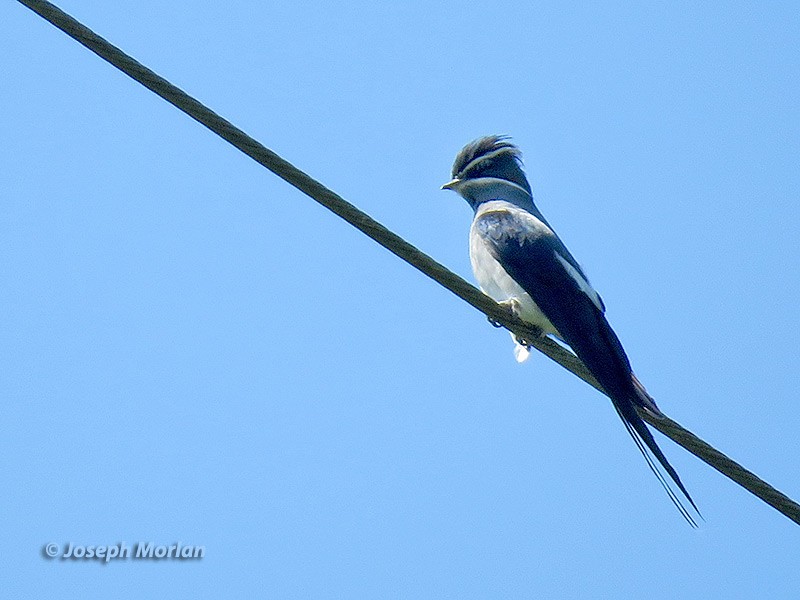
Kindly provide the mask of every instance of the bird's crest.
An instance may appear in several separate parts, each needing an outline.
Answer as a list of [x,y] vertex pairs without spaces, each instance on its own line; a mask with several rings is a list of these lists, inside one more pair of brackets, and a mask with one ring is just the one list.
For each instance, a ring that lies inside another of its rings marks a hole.
[[496,156],[502,153],[512,156],[516,160],[520,167],[522,166],[521,152],[510,140],[509,136],[505,135],[494,135],[480,138],[473,141],[466,145],[458,154],[454,162],[452,172],[453,177],[463,174],[467,167],[478,159],[486,156],[490,154]]
[[452,177],[464,180],[485,177],[493,177],[509,181],[521,187],[531,195],[531,190],[522,168],[522,158],[520,150],[511,142],[509,137],[504,135],[494,135],[480,138],[469,143],[458,154],[454,162],[452,170]]

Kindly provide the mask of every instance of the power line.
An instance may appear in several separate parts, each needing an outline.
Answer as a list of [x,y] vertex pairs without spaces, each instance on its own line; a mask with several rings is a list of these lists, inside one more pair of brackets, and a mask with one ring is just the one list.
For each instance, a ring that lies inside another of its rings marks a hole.
[[[281,178],[333,212],[393,253],[430,277],[486,315],[491,321],[501,325],[600,391],[605,393],[580,361],[574,355],[552,340],[539,336],[537,331],[495,302],[475,287],[373,219],[368,215],[255,140],[226,120],[98,35],[52,4],[43,0],[18,0],[23,4],[80,43],[227,141]],[[796,523],[800,524],[800,505],[668,417],[640,411],[640,416],[652,426],[684,448],[767,503]]]

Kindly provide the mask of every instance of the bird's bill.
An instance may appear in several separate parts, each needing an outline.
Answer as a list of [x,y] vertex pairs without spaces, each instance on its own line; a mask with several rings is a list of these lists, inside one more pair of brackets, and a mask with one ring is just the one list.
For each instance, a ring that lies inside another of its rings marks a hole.
[[455,178],[442,186],[440,189],[445,190],[454,190],[462,183],[462,179]]

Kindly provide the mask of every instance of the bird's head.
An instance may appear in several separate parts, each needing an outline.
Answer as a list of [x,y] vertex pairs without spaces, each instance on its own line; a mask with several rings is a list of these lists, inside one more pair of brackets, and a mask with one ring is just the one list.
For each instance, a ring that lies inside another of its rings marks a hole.
[[442,189],[454,190],[467,200],[474,208],[481,202],[486,200],[486,189],[495,186],[512,186],[519,192],[523,192],[532,197],[532,191],[522,168],[521,153],[517,147],[509,141],[508,136],[495,135],[479,138],[469,143],[459,152],[453,164],[451,181],[442,186]]

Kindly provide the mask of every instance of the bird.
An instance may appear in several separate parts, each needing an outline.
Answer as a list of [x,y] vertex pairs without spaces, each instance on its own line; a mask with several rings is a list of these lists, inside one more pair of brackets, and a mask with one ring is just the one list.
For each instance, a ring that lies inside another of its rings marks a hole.
[[[605,316],[605,305],[583,270],[534,203],[533,192],[523,169],[521,150],[506,135],[494,135],[479,138],[464,146],[455,159],[450,180],[441,189],[457,192],[475,210],[469,236],[470,260],[475,277],[484,293],[509,309],[543,336],[551,336],[567,345],[584,364],[610,398],[616,411],[652,470],[681,514],[691,526],[696,527],[699,510],[675,470],[659,447],[637,409],[659,416],[663,414],[634,374],[628,357],[620,341]],[[520,363],[527,358],[529,347],[526,341],[515,338],[515,356]],[[663,472],[669,476],[677,491],[670,486]]]

